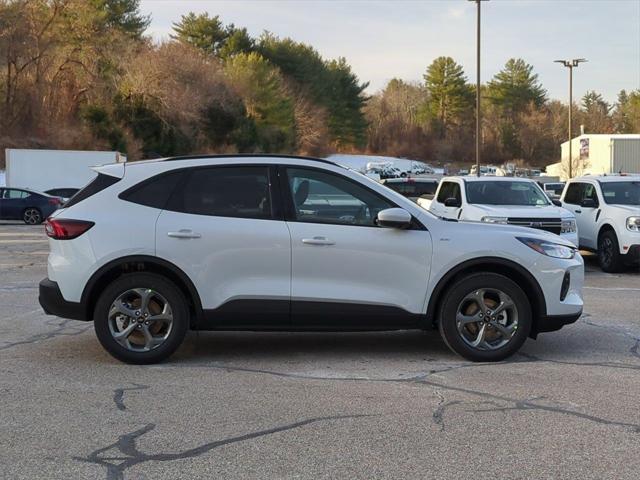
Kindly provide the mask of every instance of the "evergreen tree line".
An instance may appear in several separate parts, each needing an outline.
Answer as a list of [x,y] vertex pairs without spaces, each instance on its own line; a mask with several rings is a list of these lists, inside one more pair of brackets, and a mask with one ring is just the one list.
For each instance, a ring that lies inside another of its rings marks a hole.
[[[448,56],[436,59],[426,70],[423,83],[409,83],[394,79],[380,92],[368,98],[364,92],[368,85],[358,79],[345,59],[326,60],[311,46],[266,32],[255,38],[244,28],[223,22],[218,16],[190,13],[175,21],[170,39],[159,44],[144,35],[151,20],[139,12],[139,0],[0,0],[0,167],[5,148],[115,149],[127,153],[130,159],[203,152],[273,152],[323,155],[336,150],[396,155],[426,160],[458,163],[472,161],[474,138],[474,87],[468,83],[461,66]],[[483,153],[493,161],[519,159],[537,165],[557,160],[560,142],[566,137],[567,107],[556,101],[549,101],[531,66],[515,58],[484,87]],[[576,123],[596,132],[640,132],[640,91],[621,92],[616,105],[610,105],[592,91],[575,108]]]

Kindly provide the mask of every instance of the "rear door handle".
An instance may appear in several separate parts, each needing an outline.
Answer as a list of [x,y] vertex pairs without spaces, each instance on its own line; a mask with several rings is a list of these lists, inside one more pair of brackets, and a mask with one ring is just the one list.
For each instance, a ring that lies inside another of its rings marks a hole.
[[579,213],[577,214],[582,213],[582,211],[578,209],[574,211],[576,212],[574,213]]
[[169,232],[168,231],[167,236],[174,238],[183,239],[194,239],[201,238],[201,234],[191,231],[193,230],[187,229],[182,229],[176,232]]
[[302,239],[302,243],[310,245],[317,245],[322,246],[335,245],[335,242],[325,237],[319,236],[315,236],[317,237]]

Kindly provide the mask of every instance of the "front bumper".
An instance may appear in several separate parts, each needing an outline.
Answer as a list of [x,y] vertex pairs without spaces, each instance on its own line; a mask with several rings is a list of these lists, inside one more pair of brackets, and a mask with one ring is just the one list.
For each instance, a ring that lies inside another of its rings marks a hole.
[[536,329],[536,334],[539,333],[550,332],[560,330],[563,326],[574,323],[579,319],[582,314],[582,308],[580,311],[576,313],[567,315],[545,315],[537,320]]
[[623,256],[625,264],[632,265],[636,265],[640,264],[640,243],[635,245],[631,245],[627,251],[627,253]]
[[79,320],[87,320],[86,315],[86,311],[82,303],[70,302],[64,299],[57,283],[46,278],[39,283],[39,302],[45,313],[49,315],[53,315],[64,318]]

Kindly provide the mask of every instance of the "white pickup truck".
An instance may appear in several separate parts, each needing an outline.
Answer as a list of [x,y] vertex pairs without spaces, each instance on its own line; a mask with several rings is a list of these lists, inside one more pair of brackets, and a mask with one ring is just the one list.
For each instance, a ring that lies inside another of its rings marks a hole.
[[615,272],[623,270],[626,265],[638,265],[640,261],[640,175],[625,176],[621,175],[585,176],[572,179],[567,183],[561,197],[562,205],[576,215],[580,248],[597,252],[601,268],[607,272]]
[[560,206],[558,201],[551,201],[535,181],[527,179],[508,177],[487,177],[466,176],[462,177],[445,177],[441,182],[433,200],[418,199],[417,203],[437,216],[462,221],[473,221],[500,224],[508,224],[529,227],[555,233],[577,246],[578,242],[576,219],[573,213]]

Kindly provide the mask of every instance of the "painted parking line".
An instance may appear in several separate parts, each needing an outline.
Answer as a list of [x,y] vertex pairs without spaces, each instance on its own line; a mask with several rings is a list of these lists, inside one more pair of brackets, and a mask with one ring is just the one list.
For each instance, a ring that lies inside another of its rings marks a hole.
[[0,244],[29,244],[42,243],[46,243],[49,241],[45,239],[37,239],[39,240],[31,239],[17,239],[15,240],[0,240]]
[[616,287],[601,287],[583,286],[583,289],[599,290],[604,291],[640,291],[640,288],[636,288]]

